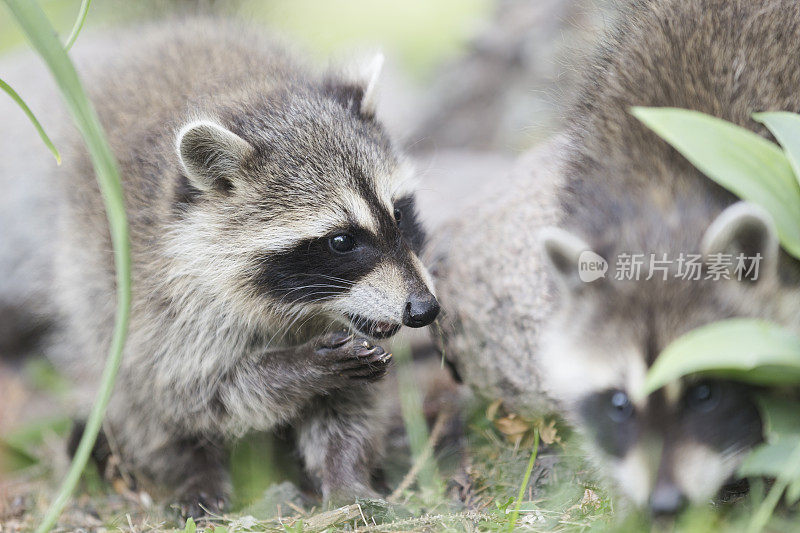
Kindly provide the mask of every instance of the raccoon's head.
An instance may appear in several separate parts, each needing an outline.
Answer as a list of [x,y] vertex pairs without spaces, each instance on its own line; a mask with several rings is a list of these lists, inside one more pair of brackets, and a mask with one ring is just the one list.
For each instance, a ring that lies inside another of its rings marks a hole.
[[253,321],[267,315],[272,326],[280,319],[282,329],[297,328],[308,320],[349,325],[368,336],[379,338],[392,336],[403,325],[420,328],[433,322],[439,310],[429,274],[418,258],[424,235],[416,217],[410,168],[402,161],[374,116],[372,93],[375,71],[360,82],[335,77],[312,81],[292,79],[265,92],[244,89],[239,101],[215,106],[212,115],[185,124],[177,134],[177,151],[184,177],[176,192],[179,204],[176,242],[195,248],[188,251],[197,264],[196,275],[208,290],[247,312]]
[[[701,325],[737,316],[775,318],[779,283],[777,272],[780,250],[772,221],[764,211],[750,204],[737,203],[722,212],[694,248],[699,253],[702,278],[709,274],[709,260],[717,253],[754,257],[761,253],[757,276],[747,274],[743,279],[692,281],[667,277],[644,263],[639,280],[616,280],[615,263],[606,250],[595,250],[576,234],[550,228],[543,236],[544,254],[550,261],[561,305],[551,324],[546,327],[540,357],[545,386],[587,438],[590,454],[606,474],[616,481],[622,493],[639,505],[649,505],[654,513],[674,513],[686,502],[707,502],[735,477],[736,469],[750,448],[762,439],[762,426],[751,388],[740,383],[689,378],[671,384],[646,397],[638,397],[646,374],[659,353],[674,339]],[[605,277],[581,282],[582,260],[607,261],[611,265]]]

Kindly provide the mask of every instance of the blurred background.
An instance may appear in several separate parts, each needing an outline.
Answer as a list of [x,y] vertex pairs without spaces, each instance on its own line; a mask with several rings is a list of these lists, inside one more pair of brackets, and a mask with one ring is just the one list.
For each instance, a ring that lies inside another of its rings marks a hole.
[[[518,152],[531,146],[557,129],[556,106],[564,99],[571,83],[576,54],[587,48],[609,15],[608,0],[412,0],[400,2],[385,0],[97,0],[92,3],[83,36],[144,21],[198,13],[215,13],[251,21],[298,44],[320,62],[379,49],[388,56],[388,76],[383,80],[386,117],[421,148],[463,147]],[[69,34],[81,0],[44,0],[40,3],[59,32]],[[6,12],[0,10],[0,55],[26,47],[23,36]]]

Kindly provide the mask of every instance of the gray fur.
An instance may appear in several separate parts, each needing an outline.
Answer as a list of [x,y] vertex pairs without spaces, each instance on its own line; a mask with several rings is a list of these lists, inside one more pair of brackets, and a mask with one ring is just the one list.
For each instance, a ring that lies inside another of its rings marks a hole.
[[[523,162],[520,175],[534,176],[490,210],[477,214],[464,226],[451,225],[444,235],[453,249],[438,248],[443,259],[436,269],[445,312],[451,317],[449,353],[472,382],[491,394],[496,389],[517,406],[540,409],[543,393],[558,402],[566,416],[595,441],[590,449],[597,462],[634,502],[660,507],[666,493],[701,502],[712,496],[729,477],[759,432],[751,417],[738,426],[756,434],[741,435],[714,418],[700,431],[687,424],[679,402],[691,381],[659,392],[635,405],[640,432],[622,457],[612,457],[601,449],[598,436],[611,422],[600,416],[585,417],[586,400],[602,390],[622,390],[633,394],[656,355],[675,338],[698,326],[729,317],[762,317],[800,331],[798,263],[777,249],[772,224],[751,205],[732,206],[738,199],[704,176],[627,112],[630,106],[670,106],[694,109],[715,115],[767,136],[766,130],[749,117],[752,112],[766,110],[800,111],[800,70],[795,59],[800,51],[800,5],[790,0],[669,0],[621,2],[622,20],[587,64],[576,104],[568,116],[567,144],[543,147],[539,158]],[[577,242],[613,263],[620,252],[700,253],[723,249],[762,253],[765,259],[758,281],[687,282],[682,280],[625,282],[608,279],[588,284],[576,282],[565,258],[574,258]],[[561,237],[550,235],[544,247],[535,246],[530,235],[551,224],[561,227]],[[469,257],[459,249],[458,242],[487,247],[487,253]],[[711,449],[704,440],[710,435],[727,447]],[[507,363],[510,353],[519,371]]]
[[[444,311],[440,320],[444,334],[445,357],[452,362],[459,376],[487,399],[501,398],[513,409],[528,414],[539,414],[552,408],[552,402],[541,394],[542,384],[536,357],[539,348],[541,329],[552,313],[553,294],[548,289],[548,273],[536,229],[555,224],[559,217],[560,207],[555,192],[563,176],[560,170],[564,139],[556,138],[519,159],[510,172],[496,162],[485,172],[493,177],[475,195],[461,198],[460,210],[451,208],[450,220],[440,222],[431,233],[430,243],[426,250]],[[442,199],[454,198],[445,188],[440,194]],[[457,188],[461,182],[441,186]],[[440,209],[429,203],[429,209]]]
[[[273,297],[256,286],[253,258],[282,253],[305,238],[317,238],[346,221],[370,225],[377,211],[392,213],[392,201],[411,192],[402,159],[374,116],[375,65],[360,79],[352,74],[316,73],[257,30],[222,20],[173,21],[122,33],[113,55],[82,68],[84,80],[119,164],[129,222],[133,264],[133,298],[130,327],[123,360],[104,427],[127,469],[175,490],[190,515],[198,511],[198,503],[214,511],[224,504],[230,489],[222,451],[226,441],[252,430],[269,430],[281,423],[298,427],[300,449],[326,500],[374,494],[368,480],[383,441],[380,384],[392,357],[361,336],[336,332],[350,326],[345,312],[399,326],[409,290],[431,294],[429,275],[407,245],[338,295],[301,303]],[[74,131],[67,127],[56,137],[65,143],[63,167],[53,174],[58,215],[45,262],[55,279],[48,285],[61,330],[50,350],[53,360],[87,390],[83,401],[92,398],[108,350],[115,314],[114,262],[105,211],[88,155]]]

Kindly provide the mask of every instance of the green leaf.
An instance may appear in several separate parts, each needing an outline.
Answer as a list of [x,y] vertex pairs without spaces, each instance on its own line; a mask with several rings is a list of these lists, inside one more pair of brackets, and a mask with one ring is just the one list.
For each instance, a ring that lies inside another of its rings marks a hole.
[[793,169],[796,179],[800,179],[800,115],[794,113],[781,111],[779,112],[765,112],[753,114],[753,118],[757,121],[765,125],[776,138],[783,148]]
[[[740,475],[754,477],[761,476],[776,477],[782,473],[786,474],[790,467],[790,459],[792,453],[800,443],[800,419],[797,415],[800,410],[800,402],[781,397],[767,396],[759,396],[757,399],[763,423],[765,443],[755,448],[745,460],[740,468]],[[785,498],[788,505],[794,505],[800,498],[800,465],[798,471],[788,477]]]
[[779,146],[746,129],[720,119],[695,111],[673,108],[655,108],[633,107],[631,113],[670,144],[696,167],[710,178],[743,199],[758,204],[770,213],[774,220],[781,243],[786,250],[794,256],[800,258],[800,189],[789,161]]
[[665,385],[686,375],[697,373],[703,373],[763,385],[793,384],[800,383],[800,338],[773,323],[752,319],[728,319],[695,329],[673,341],[658,357],[648,373],[640,395],[644,397]]
[[[800,436],[780,438],[777,442],[764,443],[757,446],[751,451],[739,467],[738,474],[743,477],[756,477],[761,476],[772,477],[776,477],[780,474],[785,472],[792,455],[800,444]],[[800,472],[795,472],[790,478],[795,479]]]
[[27,105],[17,92],[4,81],[0,78],[0,88],[10,96],[24,112],[35,128],[41,139],[56,159],[57,164],[61,165],[61,157],[56,147],[44,130],[41,124]]
[[800,406],[800,402],[791,400],[784,398],[778,398],[771,396],[759,396],[757,400],[763,423],[763,430],[765,438],[768,442],[775,442],[780,439],[795,436],[800,437]]
[[196,525],[194,521],[190,516],[186,521],[185,527],[183,531],[183,533],[196,533]]

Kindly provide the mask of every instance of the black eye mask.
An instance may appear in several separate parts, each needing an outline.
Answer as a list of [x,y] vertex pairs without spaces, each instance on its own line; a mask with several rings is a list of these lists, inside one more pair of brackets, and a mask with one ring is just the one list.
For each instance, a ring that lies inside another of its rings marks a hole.
[[762,423],[758,409],[753,398],[753,389],[739,383],[719,381],[703,381],[687,387],[681,401],[681,430],[692,436],[696,441],[718,451],[728,450],[732,447],[751,447],[762,440]]

